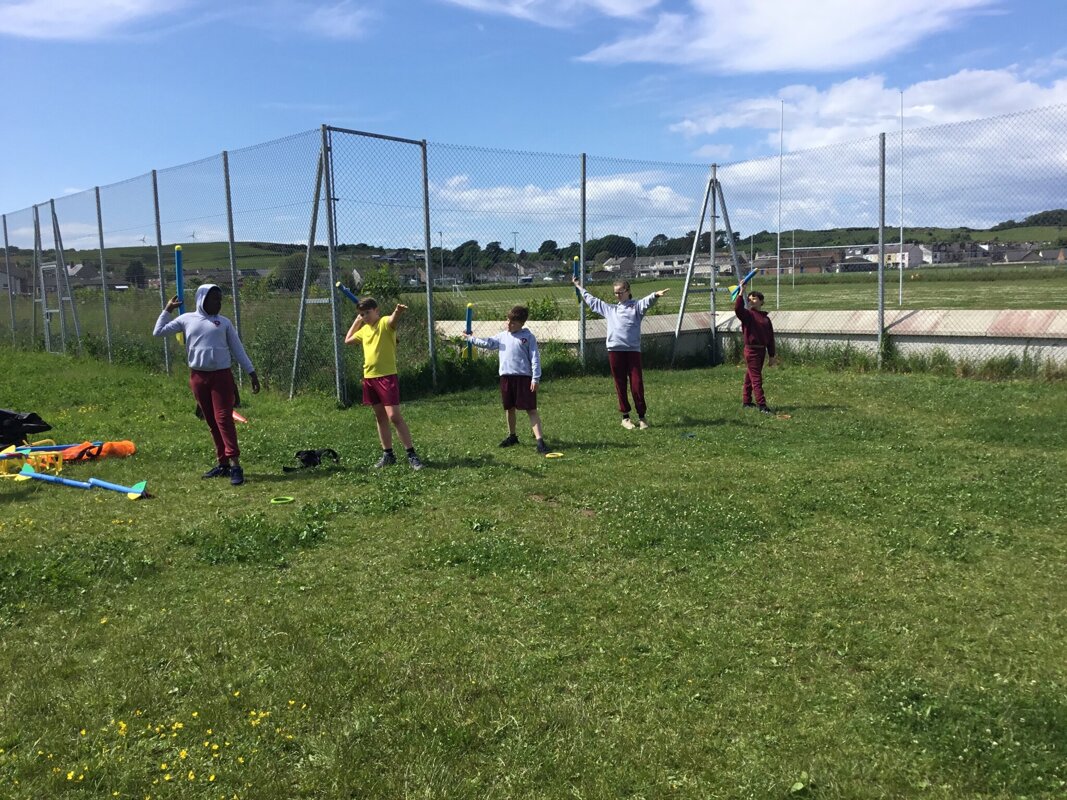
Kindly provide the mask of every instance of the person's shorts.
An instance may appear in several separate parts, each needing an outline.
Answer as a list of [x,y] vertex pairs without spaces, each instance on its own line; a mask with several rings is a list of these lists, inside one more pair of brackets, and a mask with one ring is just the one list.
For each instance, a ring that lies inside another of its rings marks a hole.
[[513,408],[526,411],[537,410],[537,395],[530,387],[532,379],[530,375],[502,375],[500,379],[500,390],[502,403],[505,410]]
[[371,405],[400,406],[400,397],[398,376],[394,375],[374,378],[362,378],[363,405]]

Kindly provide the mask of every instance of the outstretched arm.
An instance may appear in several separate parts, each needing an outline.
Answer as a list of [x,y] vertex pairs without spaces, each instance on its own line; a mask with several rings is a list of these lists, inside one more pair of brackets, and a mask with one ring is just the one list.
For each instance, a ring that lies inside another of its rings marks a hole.
[[607,317],[607,304],[602,300],[594,296],[582,287],[576,278],[572,280],[582,299],[593,312],[603,317]]

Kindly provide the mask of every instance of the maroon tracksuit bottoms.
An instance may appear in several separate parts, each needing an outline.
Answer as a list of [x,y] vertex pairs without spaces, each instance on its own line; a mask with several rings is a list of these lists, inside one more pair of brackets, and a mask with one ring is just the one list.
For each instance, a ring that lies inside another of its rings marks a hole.
[[754,394],[757,406],[766,406],[766,401],[762,386],[762,372],[766,351],[764,346],[745,345],[744,350],[744,355],[747,367],[743,385],[743,403],[751,403]]
[[614,380],[620,412],[628,415],[631,409],[628,397],[627,388],[627,380],[633,395],[634,407],[641,418],[645,417],[646,407],[644,395],[642,368],[642,354],[637,351],[608,351],[610,369]]
[[240,457],[233,415],[235,399],[235,384],[230,369],[207,371],[193,369],[190,373],[189,386],[204,416],[214,441],[218,461],[222,463],[231,458]]

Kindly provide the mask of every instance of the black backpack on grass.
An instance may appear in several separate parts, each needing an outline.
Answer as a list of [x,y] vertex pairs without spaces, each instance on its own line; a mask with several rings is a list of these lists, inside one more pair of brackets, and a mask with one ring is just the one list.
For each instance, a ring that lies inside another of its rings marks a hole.
[[21,445],[25,443],[29,435],[41,433],[51,430],[51,426],[37,414],[32,412],[22,412],[0,409],[0,446],[5,448],[12,445]]

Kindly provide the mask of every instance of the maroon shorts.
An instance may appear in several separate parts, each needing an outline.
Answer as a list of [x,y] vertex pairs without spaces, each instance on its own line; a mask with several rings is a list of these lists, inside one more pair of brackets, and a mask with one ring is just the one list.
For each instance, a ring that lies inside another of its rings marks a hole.
[[362,378],[363,405],[400,406],[400,397],[398,376],[394,375],[375,378]]
[[537,399],[536,392],[532,391],[530,387],[532,379],[530,375],[502,375],[500,379],[500,390],[502,403],[505,410],[513,408],[526,411],[537,410]]

